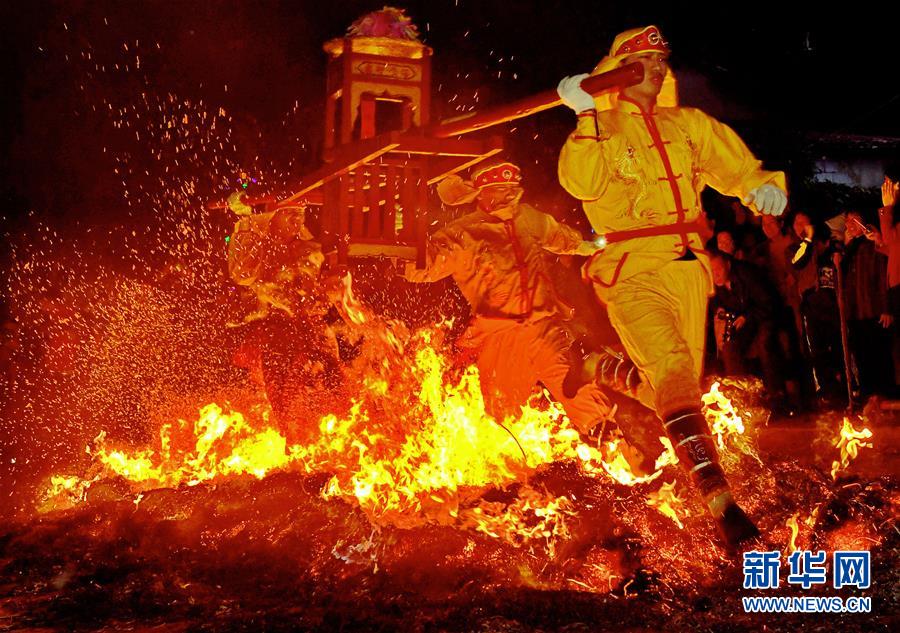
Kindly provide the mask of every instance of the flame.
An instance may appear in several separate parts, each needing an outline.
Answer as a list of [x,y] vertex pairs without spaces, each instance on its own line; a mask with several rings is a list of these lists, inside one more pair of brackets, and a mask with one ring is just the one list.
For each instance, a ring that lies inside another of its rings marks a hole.
[[[440,327],[411,333],[401,324],[378,318],[354,297],[349,274],[341,279],[339,305],[354,329],[367,343],[347,371],[347,393],[356,393],[345,410],[324,415],[316,421],[292,421],[296,425],[319,431],[304,435],[304,443],[292,443],[274,421],[266,403],[237,412],[228,402],[206,404],[193,421],[182,419],[162,425],[152,446],[139,448],[117,446],[102,432],[89,449],[99,476],[123,478],[134,494],[162,487],[193,486],[221,478],[247,475],[259,478],[283,469],[330,475],[320,494],[327,499],[338,498],[360,506],[374,525],[414,526],[424,522],[455,523],[517,544],[538,539],[548,548],[566,532],[565,520],[574,511],[571,499],[521,489],[519,498],[507,504],[481,504],[474,508],[468,500],[480,498],[480,490],[521,481],[543,464],[572,459],[586,475],[601,475],[629,487],[659,478],[664,467],[675,462],[674,453],[665,440],[653,474],[636,473],[626,456],[627,448],[620,433],[591,447],[572,426],[561,406],[539,390],[515,414],[498,421],[487,412],[476,367],[455,368],[439,351]],[[657,493],[660,510],[678,523],[674,508],[681,502],[672,490]],[[93,482],[75,479],[67,486],[84,491]]]
[[843,421],[839,434],[833,441],[832,444],[840,450],[840,459],[832,463],[831,476],[833,480],[836,479],[839,472],[844,470],[849,466],[850,462],[856,458],[860,449],[864,447],[872,448],[872,443],[862,441],[873,437],[872,431],[865,427],[857,431],[846,416]]
[[646,504],[657,509],[660,513],[669,518],[681,529],[685,528],[679,517],[676,509],[680,509],[684,512],[683,506],[685,499],[678,496],[675,490],[676,483],[674,479],[671,483],[663,483],[660,487],[658,491],[652,492],[647,495]]
[[702,396],[703,412],[710,426],[712,432],[716,437],[719,450],[724,452],[724,457],[728,458],[728,451],[732,447],[762,464],[750,438],[746,434],[746,429],[742,418],[728,397],[720,391],[720,381],[714,381],[708,392]]
[[356,325],[361,325],[369,321],[367,312],[361,303],[355,297],[352,286],[352,276],[348,273],[341,278],[341,293],[339,302],[343,309],[343,313],[347,316],[350,322]]
[[[126,451],[107,448],[106,433],[102,433],[95,439],[92,455],[106,470],[107,474],[117,475],[133,483],[145,483],[144,490],[153,487],[176,487],[182,484],[192,486],[219,476],[238,474],[250,474],[260,479],[271,471],[285,466],[292,460],[286,449],[286,439],[276,430],[267,426],[257,431],[240,412],[226,412],[218,405],[214,403],[203,407],[193,425],[184,420],[178,420],[177,432],[182,435],[193,435],[193,445],[183,450],[173,450],[173,425],[163,424],[159,433],[159,450],[141,450],[129,455]],[[183,446],[182,442],[174,442],[178,446]]]
[[[502,426],[486,413],[476,367],[467,368],[457,384],[446,384],[444,360],[427,344],[417,351],[415,366],[420,375],[417,401],[407,413],[408,433],[401,442],[363,432],[348,444],[357,457],[353,467],[334,475],[326,488],[325,497],[352,497],[374,516],[407,511],[419,512],[429,504],[428,498],[442,504],[451,503],[460,488],[493,485],[514,481],[521,474],[544,463],[578,456],[579,435],[570,425],[560,406],[552,402],[548,409],[539,409],[533,401],[523,407],[518,419],[506,418]],[[330,419],[322,428],[322,438],[314,445],[300,450],[308,455],[337,454],[347,446],[348,431],[366,428],[370,421],[360,407],[355,409],[357,415],[345,420]]]
[[603,469],[613,480],[623,485],[632,486],[642,483],[646,483],[655,479],[661,475],[662,470],[657,470],[653,473],[649,475],[641,476],[635,474],[630,464],[622,451],[621,445],[623,441],[621,438],[617,438],[605,443],[605,448],[603,456],[600,462]]
[[555,497],[547,493],[542,493],[526,486],[520,490],[516,499],[509,505],[498,502],[489,502],[483,501],[476,507],[461,513],[462,524],[492,537],[501,539],[514,545],[519,545],[536,540],[543,541],[549,554],[554,557],[557,543],[570,537],[566,519],[576,515],[574,503],[565,496]]
[[[221,477],[247,475],[261,478],[275,470],[293,468],[307,473],[326,472],[332,475],[322,493],[325,498],[337,497],[357,503],[375,523],[390,522],[401,526],[420,523],[424,518],[441,522],[462,521],[499,538],[540,538],[549,542],[564,533],[564,519],[573,507],[567,498],[529,495],[500,510],[497,506],[481,505],[479,512],[460,512],[460,490],[509,484],[541,465],[564,459],[576,460],[587,472],[607,471],[623,482],[633,483],[650,479],[635,477],[613,441],[603,453],[584,444],[557,402],[544,403],[546,394],[538,393],[521,409],[519,417],[508,417],[500,423],[486,413],[477,368],[468,366],[456,380],[450,379],[446,360],[433,348],[432,333],[425,330],[405,341],[395,335],[395,341],[414,353],[415,363],[396,363],[381,357],[384,375],[368,375],[361,382],[360,395],[344,415],[327,414],[318,421],[319,436],[307,444],[289,444],[284,434],[269,424],[269,409],[249,411],[246,415],[215,403],[204,406],[193,423],[183,419],[161,426],[154,447],[131,450],[113,446],[104,432],[98,435],[89,451],[105,476],[127,479],[135,493],[161,487],[192,486]],[[71,478],[68,487],[87,486],[91,483]],[[402,387],[413,392],[404,397]]]
[[790,528],[791,532],[789,547],[790,551],[792,552],[797,550],[797,538],[799,534],[799,522],[798,524],[799,511],[793,514],[786,522],[786,526]]
[[622,485],[631,486],[651,482],[662,474],[662,469],[667,465],[677,463],[677,457],[674,461],[670,461],[674,453],[670,456],[665,449],[656,460],[654,472],[646,475],[640,475],[635,473],[633,468],[624,453],[624,439],[618,429],[611,434],[609,439],[599,444],[597,449],[584,443],[577,445],[575,451],[577,456],[581,461],[582,470],[589,474],[603,472],[614,481]]
[[47,487],[41,496],[38,506],[39,511],[44,512],[52,510],[65,509],[75,506],[86,499],[87,490],[99,477],[88,479],[73,475],[52,475]]
[[654,466],[655,470],[660,471],[668,465],[677,465],[679,461],[670,439],[664,436],[658,438],[664,448],[663,451],[656,460]]

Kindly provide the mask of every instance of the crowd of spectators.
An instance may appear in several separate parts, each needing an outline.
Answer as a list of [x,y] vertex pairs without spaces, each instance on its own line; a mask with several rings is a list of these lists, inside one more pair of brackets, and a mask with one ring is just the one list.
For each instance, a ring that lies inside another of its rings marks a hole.
[[847,404],[849,398],[858,405],[872,396],[897,398],[900,369],[900,232],[893,208],[898,195],[898,174],[885,174],[881,208],[845,208],[830,219],[812,210],[794,209],[782,217],[752,215],[737,201],[709,217],[710,233],[708,244],[716,293],[710,302],[708,371],[729,376],[755,374],[762,378],[769,406],[778,414]]

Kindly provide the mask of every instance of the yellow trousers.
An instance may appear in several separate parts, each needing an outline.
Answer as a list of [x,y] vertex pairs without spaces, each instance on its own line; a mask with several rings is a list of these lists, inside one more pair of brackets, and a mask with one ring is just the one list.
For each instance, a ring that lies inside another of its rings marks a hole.
[[561,405],[575,427],[586,433],[609,414],[611,406],[600,388],[594,383],[583,386],[573,399],[563,396],[562,383],[569,369],[568,350],[572,342],[558,318],[549,317],[533,322],[519,323],[511,319],[494,319],[477,317],[460,340],[460,347],[475,351],[486,407],[493,416],[501,420],[507,415],[518,416],[520,407],[526,402],[535,385],[540,381]]
[[595,286],[598,296],[607,306],[610,320],[630,357],[642,373],[643,381],[638,396],[642,403],[655,410],[662,420],[672,412],[700,405],[700,380],[704,356],[706,316],[710,277],[700,260],[674,260],[655,270],[639,273],[618,282],[610,288]]

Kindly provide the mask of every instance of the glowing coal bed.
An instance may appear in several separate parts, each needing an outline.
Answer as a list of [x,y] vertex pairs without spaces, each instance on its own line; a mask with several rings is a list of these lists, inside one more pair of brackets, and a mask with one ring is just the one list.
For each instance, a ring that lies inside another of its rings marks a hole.
[[[406,630],[551,631],[662,629],[795,629],[825,616],[744,615],[740,602],[742,578],[739,556],[726,554],[664,442],[653,474],[632,473],[621,438],[607,432],[599,442],[577,434],[560,408],[538,392],[517,417],[498,422],[486,414],[476,371],[450,362],[442,353],[443,328],[410,331],[401,324],[376,317],[354,299],[347,284],[343,309],[367,342],[349,368],[341,392],[353,394],[342,406],[305,426],[277,424],[263,396],[251,393],[196,408],[196,415],[160,423],[155,438],[140,445],[117,445],[101,432],[87,448],[89,465],[80,472],[58,472],[43,482],[31,511],[0,531],[0,614],[9,628],[209,630]],[[854,475],[854,458],[878,459],[878,439],[862,420],[835,414],[809,421],[803,446],[783,446],[759,401],[759,384],[727,381],[711,385],[704,403],[737,496],[760,525],[766,549],[864,549],[872,551],[874,615],[827,615],[829,627],[866,631],[897,607],[897,489],[894,477]],[[802,590],[784,587],[771,595],[803,595]],[[836,593],[823,586],[816,595]]]

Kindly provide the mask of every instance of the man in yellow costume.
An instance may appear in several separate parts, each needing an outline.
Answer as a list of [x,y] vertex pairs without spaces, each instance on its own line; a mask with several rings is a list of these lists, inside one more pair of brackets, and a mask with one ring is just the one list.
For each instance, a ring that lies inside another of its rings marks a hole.
[[249,370],[252,378],[264,388],[276,418],[292,435],[292,441],[308,441],[318,429],[313,422],[326,412],[342,379],[339,344],[334,328],[329,325],[327,317],[333,298],[328,291],[335,284],[321,279],[320,273],[324,258],[320,245],[305,226],[305,208],[285,208],[258,214],[242,200],[243,191],[229,197],[228,206],[238,217],[228,247],[228,269],[233,282],[251,291],[256,301],[256,309],[232,326],[244,326],[244,341],[235,354],[235,363]]
[[574,425],[585,433],[610,414],[610,406],[597,384],[586,385],[572,398],[563,397],[562,382],[569,369],[568,351],[572,341],[564,326],[573,311],[555,292],[548,271],[551,254],[590,254],[597,249],[577,231],[559,223],[551,216],[520,202],[522,194],[520,169],[512,163],[504,162],[476,169],[469,183],[453,175],[441,182],[437,191],[444,202],[453,206],[475,201],[477,209],[457,219],[431,236],[428,243],[427,266],[420,270],[410,263],[403,275],[412,282],[433,282],[451,275],[471,307],[474,320],[460,341],[460,346],[476,354],[487,409],[499,420],[518,413],[518,407],[525,403],[535,385],[540,381],[562,405]]
[[601,247],[586,263],[582,272],[590,280],[626,350],[644,377],[640,399],[657,412],[685,470],[700,492],[725,541],[732,547],[759,534],[755,526],[734,500],[718,459],[716,447],[700,409],[700,381],[704,351],[707,298],[712,289],[709,261],[700,238],[701,192],[707,184],[725,195],[739,197],[757,213],[781,215],[787,202],[784,173],[766,171],[733,130],[698,110],[677,106],[674,78],[668,67],[669,47],[655,26],[626,31],[616,37],[609,53],[594,70],[595,75],[635,61],[645,68],[642,83],[592,96],[579,87],[586,74],[563,78],[557,90],[562,100],[578,114],[577,127],[564,144],[559,161],[559,181],[568,192],[581,201]]

